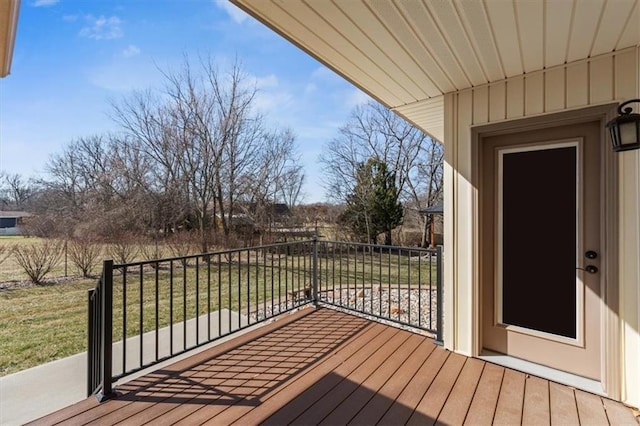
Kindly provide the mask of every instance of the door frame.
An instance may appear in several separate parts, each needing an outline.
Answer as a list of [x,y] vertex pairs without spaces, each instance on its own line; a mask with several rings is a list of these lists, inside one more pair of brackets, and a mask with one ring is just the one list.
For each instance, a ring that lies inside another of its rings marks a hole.
[[471,127],[472,163],[472,184],[476,191],[474,206],[475,216],[473,230],[473,319],[473,356],[479,356],[483,350],[482,327],[482,291],[480,279],[482,275],[483,254],[479,244],[484,237],[480,225],[482,221],[482,199],[478,195],[481,191],[481,154],[481,146],[484,138],[501,135],[594,121],[599,121],[602,143],[600,148],[601,174],[600,191],[601,207],[601,271],[600,278],[601,300],[600,304],[601,316],[600,332],[601,336],[601,384],[606,395],[615,399],[621,399],[620,329],[619,323],[618,252],[618,160],[610,145],[605,129],[606,123],[616,116],[618,103],[607,104],[579,109]]

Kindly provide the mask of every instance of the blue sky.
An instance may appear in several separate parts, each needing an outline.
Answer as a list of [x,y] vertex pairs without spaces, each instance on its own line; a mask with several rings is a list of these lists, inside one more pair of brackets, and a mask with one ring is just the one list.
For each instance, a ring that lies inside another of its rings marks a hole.
[[324,143],[333,137],[357,104],[366,102],[368,97],[331,71],[226,1],[220,0],[22,0],[11,74],[0,81],[0,169],[30,177],[44,177],[44,167],[51,154],[59,152],[65,144],[79,137],[103,133],[117,129],[108,116],[111,101],[120,99],[135,90],[160,87],[163,81],[158,69],[177,69],[186,53],[196,60],[198,54],[211,55],[222,68],[237,56],[260,90],[255,106],[267,115],[269,124],[291,127],[295,132],[307,179],[305,202],[324,201],[325,194],[319,183],[321,179],[318,157]]

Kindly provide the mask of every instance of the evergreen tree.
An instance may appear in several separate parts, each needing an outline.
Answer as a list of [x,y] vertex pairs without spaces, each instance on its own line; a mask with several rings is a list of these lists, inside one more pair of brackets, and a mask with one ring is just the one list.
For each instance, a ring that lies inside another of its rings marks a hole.
[[392,245],[391,231],[402,223],[403,213],[403,208],[399,200],[399,191],[396,185],[396,178],[395,173],[389,169],[386,163],[378,158],[374,157],[358,166],[355,186],[347,199],[347,208],[340,217],[340,221],[351,229],[355,236],[364,242],[374,243],[380,233],[385,233],[385,244]]

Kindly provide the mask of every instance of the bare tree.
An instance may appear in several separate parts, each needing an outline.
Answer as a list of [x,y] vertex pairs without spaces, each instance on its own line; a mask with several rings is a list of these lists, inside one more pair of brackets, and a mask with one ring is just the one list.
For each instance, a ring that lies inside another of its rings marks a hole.
[[9,208],[17,210],[24,210],[27,206],[27,204],[34,191],[32,185],[28,182],[19,174],[7,174],[0,171],[0,199],[4,205],[4,208]]

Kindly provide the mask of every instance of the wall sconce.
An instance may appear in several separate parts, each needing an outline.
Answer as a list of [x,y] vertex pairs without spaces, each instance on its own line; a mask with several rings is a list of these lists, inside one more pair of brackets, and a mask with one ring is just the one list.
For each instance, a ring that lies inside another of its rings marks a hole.
[[617,111],[619,116],[608,122],[606,126],[610,132],[614,151],[619,152],[636,149],[640,149],[640,114],[632,113],[632,107],[623,108],[627,104],[635,102],[640,104],[640,99],[632,99],[619,105]]

